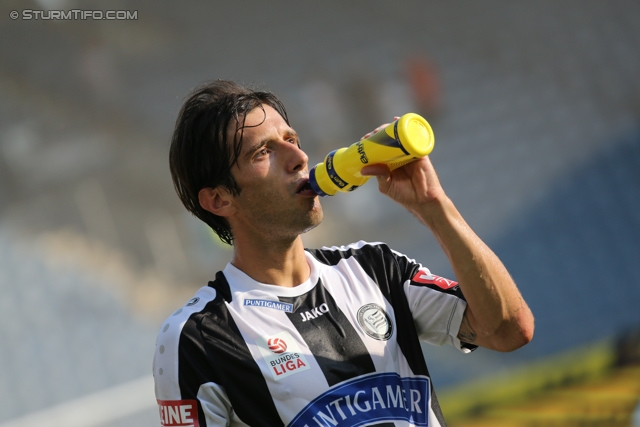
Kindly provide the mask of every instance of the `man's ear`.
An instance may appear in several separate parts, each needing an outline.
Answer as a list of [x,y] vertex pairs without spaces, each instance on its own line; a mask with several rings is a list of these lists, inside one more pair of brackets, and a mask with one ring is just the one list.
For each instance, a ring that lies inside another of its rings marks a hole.
[[198,192],[200,206],[204,209],[218,216],[225,217],[231,216],[235,212],[235,208],[232,202],[233,198],[232,194],[225,188],[219,186],[215,188],[203,188]]

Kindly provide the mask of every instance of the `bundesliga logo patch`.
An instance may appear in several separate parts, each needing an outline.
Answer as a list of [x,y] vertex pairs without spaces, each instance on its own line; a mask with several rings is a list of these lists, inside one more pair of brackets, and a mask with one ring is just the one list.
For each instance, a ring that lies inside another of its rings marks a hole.
[[287,332],[282,332],[276,335],[268,337],[261,337],[256,341],[267,367],[273,378],[277,380],[302,371],[309,369],[309,365],[306,358],[300,351],[292,336]]

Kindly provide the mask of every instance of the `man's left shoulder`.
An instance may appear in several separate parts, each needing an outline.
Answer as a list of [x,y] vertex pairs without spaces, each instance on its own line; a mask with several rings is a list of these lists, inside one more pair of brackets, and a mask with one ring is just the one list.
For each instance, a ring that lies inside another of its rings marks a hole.
[[385,253],[393,252],[386,243],[380,242],[371,242],[360,240],[360,241],[340,246],[324,246],[320,248],[306,248],[305,250],[312,254],[317,259],[321,261],[338,261],[342,259],[346,259],[351,257],[374,256],[379,256]]
[[413,276],[420,266],[415,261],[392,249],[386,243],[380,242],[374,242],[360,241],[349,245],[343,246],[324,247],[320,249],[314,249],[308,250],[317,261],[323,264],[331,266],[337,266],[341,261],[356,262],[364,272],[371,277],[378,283],[387,282],[397,282],[401,283],[409,279]]

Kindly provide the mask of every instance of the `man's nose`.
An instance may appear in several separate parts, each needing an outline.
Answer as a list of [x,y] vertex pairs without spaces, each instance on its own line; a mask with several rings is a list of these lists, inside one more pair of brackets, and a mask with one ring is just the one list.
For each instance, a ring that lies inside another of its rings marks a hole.
[[291,143],[287,142],[287,164],[288,170],[295,172],[306,169],[309,160],[307,154],[295,143]]

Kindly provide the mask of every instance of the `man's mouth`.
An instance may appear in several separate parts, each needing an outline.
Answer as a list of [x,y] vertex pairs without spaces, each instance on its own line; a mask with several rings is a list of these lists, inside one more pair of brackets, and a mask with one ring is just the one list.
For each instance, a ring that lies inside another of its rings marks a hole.
[[310,192],[314,194],[315,194],[312,189],[311,187],[308,179],[305,179],[299,186],[296,192],[298,194],[309,194],[306,192]]

